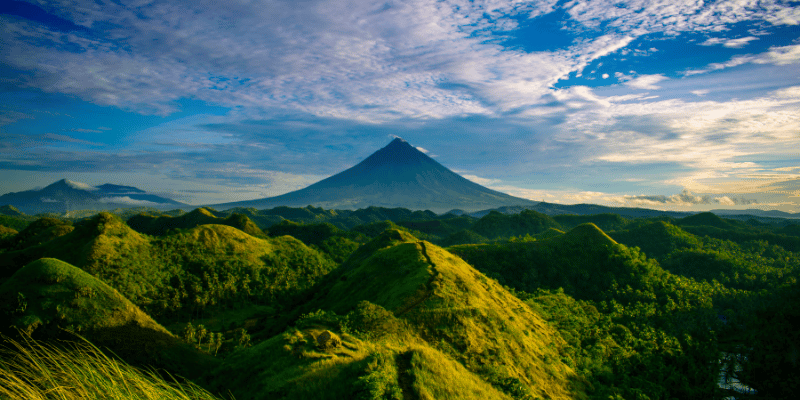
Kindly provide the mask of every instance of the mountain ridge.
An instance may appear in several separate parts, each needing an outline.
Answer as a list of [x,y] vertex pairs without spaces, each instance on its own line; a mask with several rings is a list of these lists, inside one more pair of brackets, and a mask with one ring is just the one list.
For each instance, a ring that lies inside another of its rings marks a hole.
[[188,205],[174,200],[148,193],[135,187],[107,183],[99,186],[92,186],[87,184],[66,179],[62,179],[43,188],[24,191],[7,193],[0,196],[0,204],[13,206],[20,211],[27,214],[35,214],[49,212],[63,212],[81,210],[90,210],[105,211],[120,208],[147,206],[165,209],[183,207]]

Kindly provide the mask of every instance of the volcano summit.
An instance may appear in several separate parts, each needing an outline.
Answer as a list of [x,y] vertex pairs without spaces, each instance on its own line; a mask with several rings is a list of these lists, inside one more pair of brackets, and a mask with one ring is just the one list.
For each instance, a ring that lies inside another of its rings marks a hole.
[[402,139],[396,138],[385,147],[377,151],[353,167],[299,190],[269,198],[213,205],[216,209],[226,209],[236,207],[253,207],[259,209],[287,206],[300,207],[310,205],[331,209],[355,209],[373,206],[392,208],[401,207],[416,210],[430,210],[436,212],[444,212],[454,209],[473,211],[504,206],[522,206],[533,205],[537,202],[512,196],[486,188],[455,173],[443,166]]

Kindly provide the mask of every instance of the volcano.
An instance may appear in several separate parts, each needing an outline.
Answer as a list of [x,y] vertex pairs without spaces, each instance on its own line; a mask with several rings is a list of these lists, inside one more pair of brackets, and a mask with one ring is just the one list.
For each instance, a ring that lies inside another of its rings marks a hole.
[[79,210],[112,210],[117,208],[150,207],[161,209],[168,209],[186,206],[186,204],[166,198],[151,194],[135,187],[110,184],[94,186],[79,182],[62,179],[44,188],[25,191],[8,193],[0,196],[0,204],[13,206],[26,213],[33,214],[49,212],[60,213]]
[[399,207],[415,210],[429,210],[440,213],[455,209],[471,211],[508,206],[531,206],[538,202],[508,195],[477,184],[453,172],[400,138],[396,138],[385,147],[377,151],[353,167],[299,190],[269,198],[213,205],[217,209],[227,209],[237,207],[250,207],[261,209],[283,206],[302,207],[309,205],[330,209],[358,209],[372,206],[392,208]]

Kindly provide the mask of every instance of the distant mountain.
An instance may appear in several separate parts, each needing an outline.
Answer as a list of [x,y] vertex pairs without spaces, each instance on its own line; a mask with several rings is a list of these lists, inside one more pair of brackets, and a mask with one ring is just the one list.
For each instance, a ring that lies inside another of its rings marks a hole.
[[743,210],[721,209],[716,209],[709,211],[717,215],[732,216],[747,216],[768,217],[775,218],[796,219],[800,219],[800,213],[790,213],[777,210],[769,210],[749,209]]
[[357,209],[371,206],[395,208],[400,207],[416,210],[427,210],[442,212],[456,208],[473,211],[504,206],[531,206],[537,202],[511,196],[479,185],[453,172],[401,139],[397,138],[355,166],[342,172],[302,189],[274,197],[255,200],[211,205],[219,210],[237,207],[251,207],[262,209],[283,206],[301,207],[311,205],[328,209]]
[[54,212],[59,213],[77,210],[95,210],[99,211],[144,206],[162,209],[185,207],[186,204],[148,193],[135,187],[110,184],[95,186],[63,179],[42,189],[8,193],[0,196],[0,204],[9,205],[27,214],[35,214],[47,212]]
[[524,210],[533,210],[548,215],[561,215],[565,214],[578,215],[615,214],[622,216],[635,218],[640,217],[647,217],[668,216],[678,218],[689,216],[697,212],[688,212],[668,211],[642,208],[628,207],[613,207],[591,204],[577,204],[569,205],[541,202],[535,204],[526,206],[508,206],[471,212],[467,213],[462,210],[456,209],[448,211],[455,215],[462,215],[466,214],[473,217],[480,218],[494,211],[506,214],[517,214]]

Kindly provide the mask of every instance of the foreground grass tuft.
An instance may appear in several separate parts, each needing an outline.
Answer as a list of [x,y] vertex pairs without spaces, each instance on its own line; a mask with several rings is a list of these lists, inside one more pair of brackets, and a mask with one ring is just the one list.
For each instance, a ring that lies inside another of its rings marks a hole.
[[110,358],[88,342],[81,343],[67,342],[61,347],[27,338],[20,343],[4,336],[0,348],[0,399],[58,399],[62,400],[83,399],[176,399],[209,400],[218,398],[205,390],[191,383],[180,384],[164,380],[154,372],[140,370],[124,363]]

